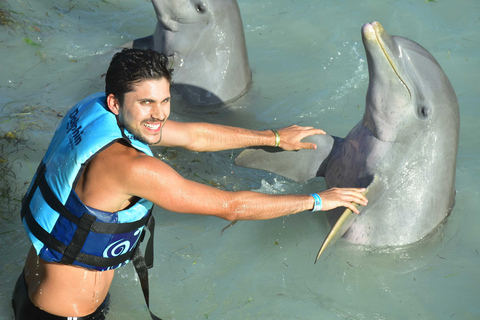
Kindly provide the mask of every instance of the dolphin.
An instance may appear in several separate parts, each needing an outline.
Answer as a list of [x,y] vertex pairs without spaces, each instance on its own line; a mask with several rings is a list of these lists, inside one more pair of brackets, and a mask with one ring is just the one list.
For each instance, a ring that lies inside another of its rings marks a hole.
[[183,100],[196,106],[213,105],[231,102],[246,93],[251,85],[252,74],[249,64],[242,21],[237,1],[231,0],[152,0],[157,18],[157,24],[153,35],[132,41],[122,46],[156,50],[165,54],[169,59],[169,63],[174,71],[172,89],[181,95]]
[[359,208],[361,214],[357,215],[341,208],[327,212],[327,219],[333,227],[317,256],[317,260],[326,247],[342,236],[351,243],[375,247],[395,247],[414,243],[425,237],[444,221],[454,206],[455,192],[454,188],[459,131],[459,106],[454,90],[449,80],[434,57],[420,45],[404,37],[390,36],[377,21],[362,26],[362,38],[366,52],[369,74],[369,82],[363,119],[343,138],[327,135],[319,135],[307,138],[317,144],[317,149],[287,152],[269,148],[253,148],[242,151],[235,160],[236,165],[269,171],[300,182],[316,177],[324,177],[327,187],[367,187],[368,206]]

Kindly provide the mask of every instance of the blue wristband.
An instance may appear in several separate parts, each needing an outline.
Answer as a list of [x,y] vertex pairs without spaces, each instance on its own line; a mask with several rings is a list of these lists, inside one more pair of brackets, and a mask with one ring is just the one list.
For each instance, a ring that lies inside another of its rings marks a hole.
[[322,208],[322,200],[320,196],[316,193],[312,193],[314,194],[309,194],[313,197],[315,201],[314,208],[310,211],[314,212],[315,211],[320,211]]

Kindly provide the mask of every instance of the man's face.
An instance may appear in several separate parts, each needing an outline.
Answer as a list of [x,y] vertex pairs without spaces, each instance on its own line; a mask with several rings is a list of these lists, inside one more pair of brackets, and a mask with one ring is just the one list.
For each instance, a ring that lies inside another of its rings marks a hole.
[[157,143],[161,140],[163,127],[170,113],[170,83],[164,78],[156,80],[144,80],[133,86],[133,91],[126,93],[124,97],[124,105],[119,107],[118,118],[119,123],[124,127],[139,140],[147,144],[153,144]]

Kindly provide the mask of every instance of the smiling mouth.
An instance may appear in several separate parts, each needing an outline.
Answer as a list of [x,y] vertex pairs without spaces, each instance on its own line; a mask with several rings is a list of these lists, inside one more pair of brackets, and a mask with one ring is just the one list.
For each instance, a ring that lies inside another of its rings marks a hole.
[[144,126],[149,129],[152,130],[158,130],[161,125],[160,123],[158,124],[154,124],[144,123]]

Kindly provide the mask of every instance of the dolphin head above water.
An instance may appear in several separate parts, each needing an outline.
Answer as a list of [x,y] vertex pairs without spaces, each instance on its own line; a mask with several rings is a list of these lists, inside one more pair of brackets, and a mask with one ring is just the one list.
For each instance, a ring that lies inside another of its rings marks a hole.
[[225,104],[242,96],[250,87],[252,76],[249,64],[242,21],[239,8],[236,0],[152,0],[157,18],[157,24],[153,35],[125,44],[124,47],[150,48],[163,53],[169,58],[170,67],[174,69],[172,88],[189,104],[197,106]]
[[[455,124],[458,120],[458,105],[455,93],[447,77],[434,57],[420,45],[409,39],[397,36],[390,36],[378,22],[364,24],[362,31],[362,37],[368,61],[370,82],[367,94],[363,125],[369,129],[377,139],[384,141],[396,141],[408,139],[410,135],[425,131],[433,121],[438,125],[445,124],[446,134],[451,134],[449,128],[454,129],[459,128]],[[453,120],[452,124],[448,125],[449,120]]]
[[454,189],[459,129],[459,111],[457,99],[450,82],[433,56],[420,45],[406,38],[388,35],[379,22],[363,25],[362,34],[369,70],[369,84],[363,118],[344,138],[322,135],[306,138],[317,144],[317,150],[304,150],[289,152],[259,148],[243,150],[234,162],[238,165],[270,171],[298,181],[304,181],[317,176],[325,177],[327,188],[338,187],[367,187],[368,206],[362,208],[358,216],[343,208],[338,208],[327,213],[327,219],[333,227],[319,253],[341,236],[350,242],[377,247],[406,245],[422,239],[444,221],[454,205],[455,189]]

